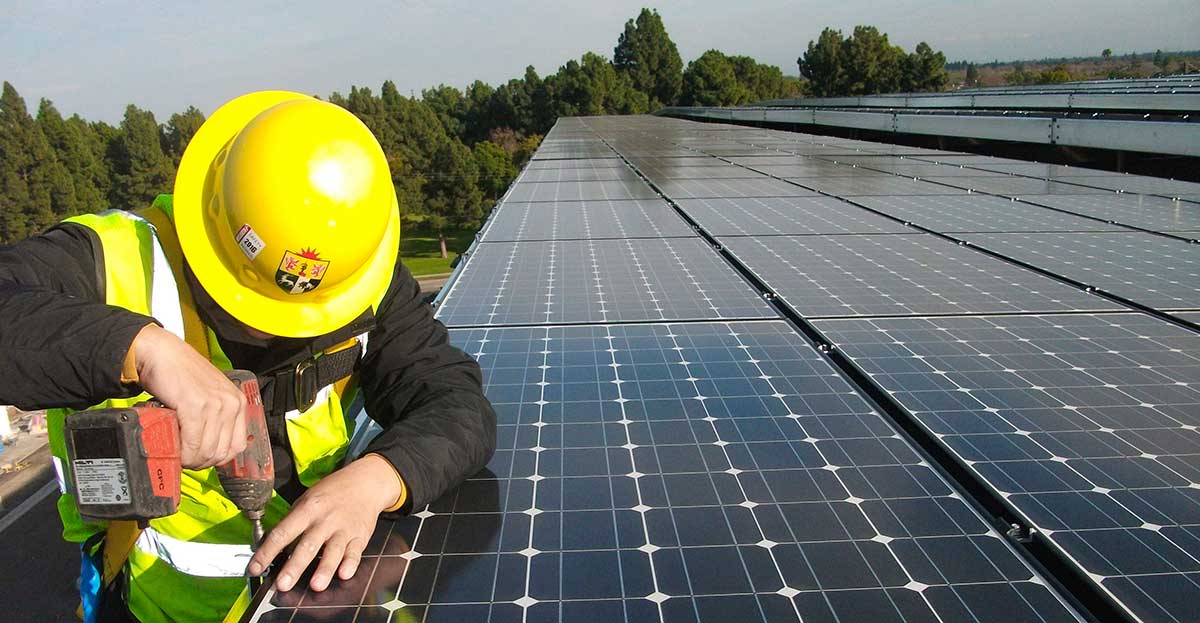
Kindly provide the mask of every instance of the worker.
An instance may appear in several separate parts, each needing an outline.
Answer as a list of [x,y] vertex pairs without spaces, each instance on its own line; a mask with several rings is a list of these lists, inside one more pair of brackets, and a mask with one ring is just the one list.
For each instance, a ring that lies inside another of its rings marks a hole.
[[[414,278],[398,259],[400,232],[398,205],[388,164],[378,141],[356,117],[338,106],[296,93],[273,91],[247,94],[223,105],[197,131],[181,160],[172,195],[159,196],[147,209],[74,216],[48,231],[0,250],[0,402],[50,411],[51,448],[60,485],[66,492],[62,426],[71,409],[130,405],[152,396],[178,413],[184,470],[179,511],[139,529],[134,522],[89,523],[82,520],[69,494],[57,501],[66,539],[82,545],[81,611],[86,620],[155,623],[235,620],[247,606],[246,574],[261,575],[276,556],[290,549],[275,565],[275,588],[289,591],[319,554],[308,588],[318,591],[354,575],[380,515],[418,510],[486,465],[495,447],[495,413],[482,393],[480,369],[472,359],[449,344],[447,330],[433,318]],[[220,370],[249,369],[260,377],[276,467],[276,491],[263,520],[270,532],[255,553],[251,551],[251,524],[221,492],[213,468],[245,448],[245,398]],[[360,394],[368,415],[383,428],[359,458],[347,461],[349,404]]]

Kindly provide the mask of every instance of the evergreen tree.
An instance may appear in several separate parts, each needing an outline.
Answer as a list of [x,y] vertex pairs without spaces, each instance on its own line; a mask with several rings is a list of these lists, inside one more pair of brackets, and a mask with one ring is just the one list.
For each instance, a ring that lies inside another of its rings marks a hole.
[[964,81],[964,85],[968,87],[974,87],[979,85],[979,71],[977,66],[973,63],[969,63],[966,68],[966,72]]
[[69,175],[33,118],[29,115],[24,101],[12,85],[5,81],[0,98],[0,237],[6,242],[12,242],[39,232],[63,217],[73,214],[75,208],[74,189]]
[[86,135],[91,133],[91,127],[76,116],[71,121],[65,120],[49,100],[43,99],[40,103],[36,122],[55,153],[57,159],[66,169],[71,178],[74,195],[74,212],[97,212],[107,207],[103,189],[107,187],[107,171],[97,154],[101,152],[93,147],[94,138]]
[[649,107],[654,109],[675,104],[682,88],[682,61],[676,46],[667,33],[658,11],[643,8],[636,19],[628,20],[615,48],[613,63],[618,71],[630,77],[633,87],[649,97]]
[[872,26],[856,26],[852,35],[843,42],[842,49],[843,66],[846,78],[843,95],[866,95],[895,92],[899,90],[902,79],[902,65],[905,55],[902,49],[889,43],[887,35]]
[[745,89],[739,82],[733,64],[727,56],[716,50],[708,50],[695,60],[689,63],[683,74],[683,88],[680,103],[687,106],[725,106],[743,103],[748,99]]
[[448,134],[462,139],[464,135],[466,112],[466,103],[462,91],[452,86],[441,84],[435,87],[422,91],[422,102],[432,109]]
[[171,192],[175,170],[169,158],[163,152],[159,136],[159,128],[152,112],[142,110],[133,105],[128,105],[120,129],[120,135],[110,150],[114,183],[111,189],[110,206],[127,210],[136,210],[148,205],[159,194]]
[[843,39],[841,31],[826,27],[816,41],[810,41],[807,50],[798,60],[800,74],[807,79],[809,94],[818,97],[827,97],[845,94],[845,73],[843,57]]
[[949,80],[949,76],[945,68],[945,57],[943,53],[934,51],[926,42],[920,42],[912,53],[906,56],[903,63],[903,79],[900,88],[905,91],[912,92],[934,92],[944,90]]
[[558,116],[574,116],[616,114],[636,114],[645,112],[650,108],[647,95],[635,89],[627,75],[618,73],[610,62],[600,55],[588,52],[584,54],[580,61],[570,61],[560,68],[553,81],[554,97],[557,101]]
[[476,143],[473,150],[473,154],[478,170],[478,184],[484,196],[494,202],[503,194],[516,176],[518,172],[509,153],[499,145],[489,140]]
[[438,173],[428,181],[426,188],[426,202],[427,208],[426,221],[439,237],[441,257],[447,258],[446,231],[450,228],[474,228],[480,225],[483,217],[482,194],[478,186],[479,171],[471,151],[460,142],[455,140],[444,142],[435,153],[431,163]]
[[174,166],[177,168],[188,144],[205,120],[203,113],[194,107],[190,105],[185,112],[173,114],[169,119],[167,123],[161,130],[161,139],[163,151],[171,160]]

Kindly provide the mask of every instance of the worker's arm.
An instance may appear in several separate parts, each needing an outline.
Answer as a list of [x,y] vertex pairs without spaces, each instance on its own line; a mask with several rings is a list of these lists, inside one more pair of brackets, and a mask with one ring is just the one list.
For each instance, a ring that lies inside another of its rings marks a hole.
[[447,332],[421,300],[418,284],[405,267],[398,265],[390,289],[378,312],[376,329],[370,333],[360,376],[367,412],[384,430],[370,445],[366,455],[317,483],[298,500],[290,514],[271,531],[249,565],[250,574],[259,574],[289,543],[296,542],[292,555],[276,576],[276,588],[288,591],[320,550],[322,558],[308,585],[314,590],[326,589],[335,572],[344,580],[355,574],[362,551],[371,537],[379,513],[394,505],[401,494],[407,497],[405,507],[418,510],[484,467],[496,445],[495,413],[482,392],[480,368],[471,358],[449,344]]
[[5,371],[0,381],[0,404],[12,404],[27,410],[55,407],[83,408],[110,398],[135,395],[139,389],[121,382],[122,365],[136,336],[144,327],[154,323],[154,319],[103,303],[104,265],[98,241],[90,230],[79,225],[65,224],[20,242],[0,247],[0,370]]
[[[176,336],[159,327],[155,319],[104,303],[105,269],[99,240],[89,228],[65,223],[33,238],[0,248],[0,371],[0,404],[12,404],[27,410],[56,407],[85,408],[109,399],[138,395],[144,388],[169,407],[176,409],[180,420],[183,464],[190,468],[205,468],[225,461],[244,448],[244,397],[219,371]],[[133,366],[137,383],[127,383],[129,370]]]

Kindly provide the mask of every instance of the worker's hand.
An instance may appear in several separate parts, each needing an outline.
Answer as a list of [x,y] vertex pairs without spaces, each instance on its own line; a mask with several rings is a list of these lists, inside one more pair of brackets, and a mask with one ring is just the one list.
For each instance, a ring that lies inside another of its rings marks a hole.
[[253,576],[261,575],[275,557],[289,544],[296,542],[290,557],[276,576],[275,589],[288,592],[319,552],[321,559],[308,585],[313,591],[322,591],[328,587],[335,572],[343,580],[350,579],[357,571],[362,553],[373,533],[380,513],[396,503],[403,489],[391,464],[378,455],[366,455],[321,480],[301,496],[287,516],[269,532],[251,560],[247,570]]
[[201,469],[224,463],[246,449],[246,397],[222,372],[185,342],[157,325],[149,325],[138,334],[133,343],[139,385],[167,407],[176,411],[180,427],[182,466],[191,469]]

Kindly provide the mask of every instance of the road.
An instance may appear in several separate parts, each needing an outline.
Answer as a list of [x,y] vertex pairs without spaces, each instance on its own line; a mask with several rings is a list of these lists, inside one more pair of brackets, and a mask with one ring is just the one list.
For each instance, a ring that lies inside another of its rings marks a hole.
[[58,497],[57,486],[47,482],[50,487],[42,487],[22,504],[0,518],[0,619],[17,623],[66,623],[76,621],[74,610],[78,603],[76,584],[79,561],[78,546],[63,541],[55,504]]

